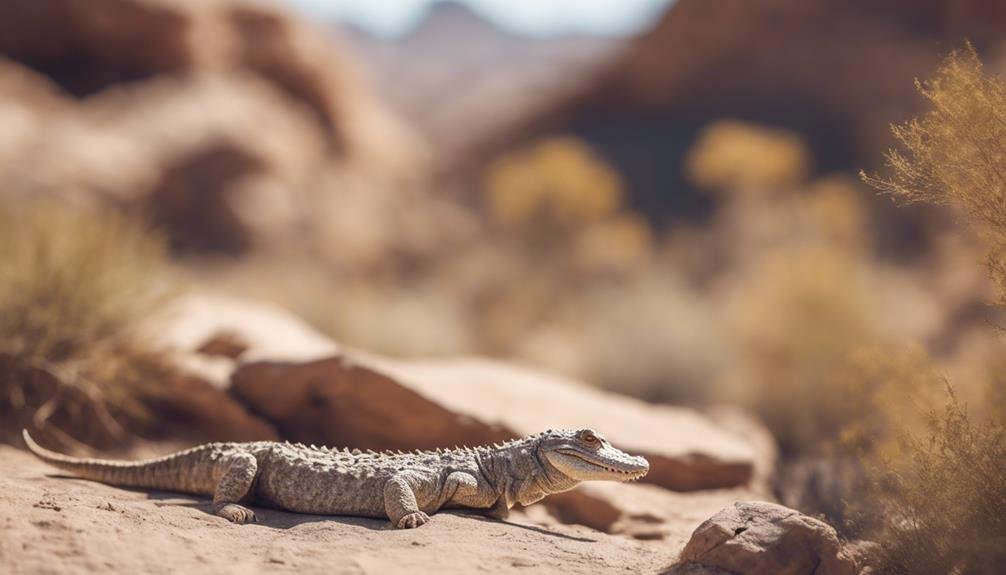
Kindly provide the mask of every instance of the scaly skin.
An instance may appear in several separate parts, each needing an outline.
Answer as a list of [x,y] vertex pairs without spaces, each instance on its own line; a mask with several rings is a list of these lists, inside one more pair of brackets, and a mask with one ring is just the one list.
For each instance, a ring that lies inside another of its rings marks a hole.
[[529,505],[552,493],[564,492],[587,480],[627,481],[642,478],[649,469],[646,459],[625,454],[590,429],[549,431],[500,445],[407,453],[349,451],[275,442],[227,443],[207,444],[161,458],[135,462],[74,458],[40,448],[25,431],[23,436],[30,450],[42,460],[80,477],[109,484],[213,496],[214,513],[238,524],[256,520],[253,511],[242,504],[255,503],[301,513],[389,518],[395,528],[415,528],[429,521],[429,515],[443,508],[486,509],[489,516],[504,519],[515,504]]

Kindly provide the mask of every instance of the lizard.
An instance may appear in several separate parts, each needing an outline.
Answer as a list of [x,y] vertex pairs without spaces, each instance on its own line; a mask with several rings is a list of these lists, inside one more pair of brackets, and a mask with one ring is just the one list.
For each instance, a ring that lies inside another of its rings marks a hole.
[[209,443],[162,457],[134,462],[70,457],[39,446],[24,429],[23,438],[30,451],[44,461],[75,476],[112,485],[212,496],[212,512],[239,525],[256,521],[254,512],[247,505],[260,505],[298,513],[388,518],[394,528],[416,528],[430,521],[429,515],[445,508],[479,509],[495,519],[506,519],[513,505],[530,505],[551,494],[567,491],[587,480],[633,481],[644,477],[650,468],[646,458],[625,453],[592,429],[548,431],[492,445],[407,452],[379,452],[331,448],[275,441]]

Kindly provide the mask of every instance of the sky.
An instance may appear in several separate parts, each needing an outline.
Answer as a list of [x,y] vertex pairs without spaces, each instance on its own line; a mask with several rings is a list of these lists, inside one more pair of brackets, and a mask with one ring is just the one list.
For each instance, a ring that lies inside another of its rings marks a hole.
[[[586,33],[611,36],[624,36],[633,34],[647,27],[673,0],[459,0],[502,28],[514,32],[532,36],[546,36],[570,33]],[[349,22],[377,35],[391,37],[405,33],[421,20],[426,10],[438,0],[286,0],[301,10],[315,17]]]

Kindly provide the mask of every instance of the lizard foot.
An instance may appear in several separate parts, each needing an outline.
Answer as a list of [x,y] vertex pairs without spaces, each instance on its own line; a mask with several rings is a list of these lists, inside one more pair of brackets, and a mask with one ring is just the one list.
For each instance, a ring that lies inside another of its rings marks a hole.
[[430,518],[425,512],[420,511],[406,515],[399,520],[396,525],[396,528],[401,529],[409,529],[418,527],[428,522]]
[[251,523],[257,521],[253,511],[241,505],[231,503],[220,506],[215,512],[217,515],[227,519],[232,522],[239,524]]

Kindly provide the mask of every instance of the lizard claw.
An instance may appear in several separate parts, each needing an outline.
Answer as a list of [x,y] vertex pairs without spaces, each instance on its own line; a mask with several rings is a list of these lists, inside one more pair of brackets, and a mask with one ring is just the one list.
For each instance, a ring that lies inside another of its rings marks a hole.
[[424,512],[420,511],[406,515],[399,520],[396,525],[396,528],[401,529],[409,529],[418,527],[428,522],[430,517]]
[[257,522],[257,518],[252,510],[237,504],[225,504],[216,511],[217,515],[227,519],[232,522],[238,524]]

